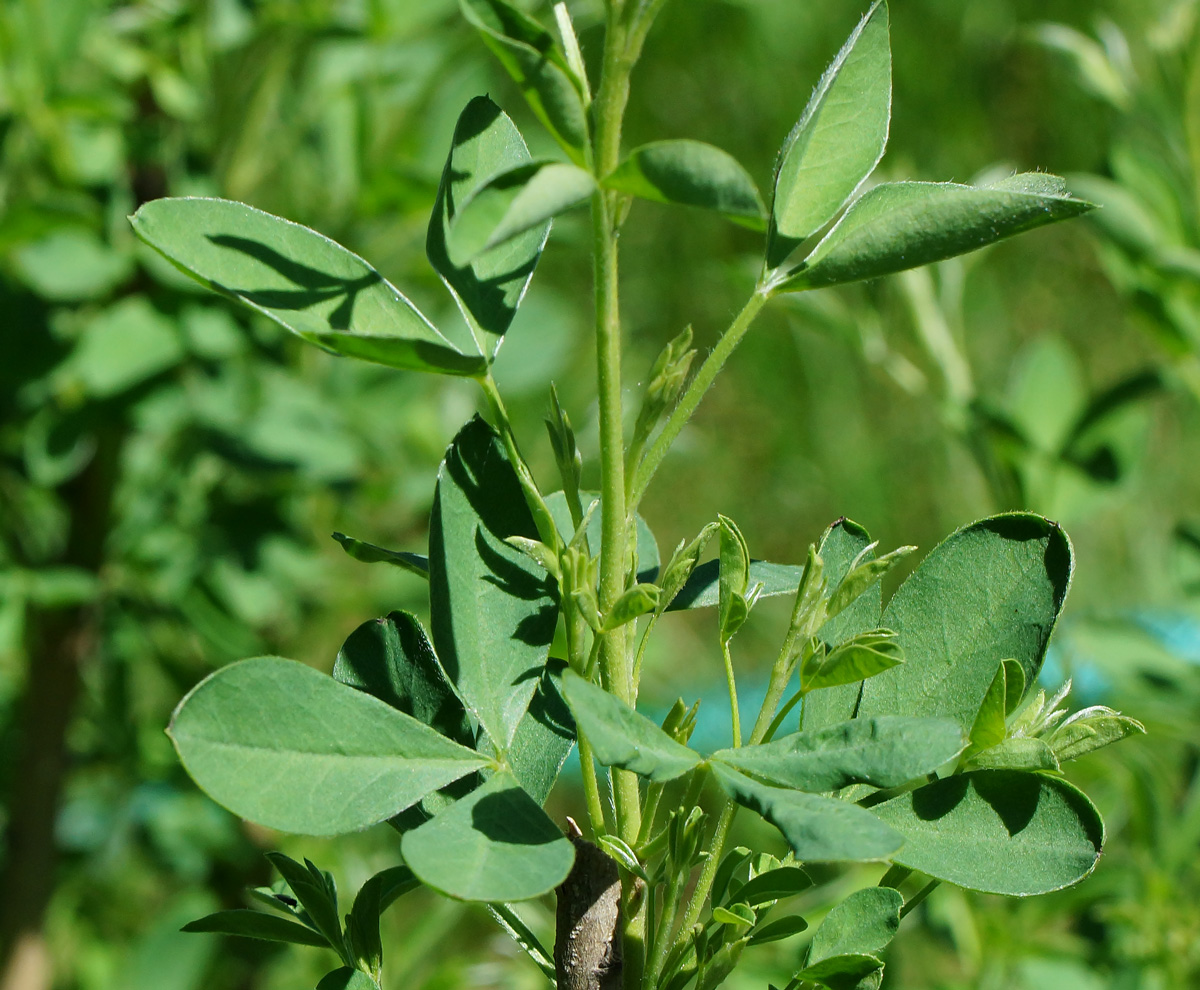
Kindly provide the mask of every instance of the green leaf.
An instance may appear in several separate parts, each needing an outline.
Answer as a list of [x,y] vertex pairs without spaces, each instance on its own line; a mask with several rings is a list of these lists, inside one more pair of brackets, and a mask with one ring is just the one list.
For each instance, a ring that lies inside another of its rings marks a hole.
[[855,954],[877,954],[888,945],[898,930],[904,898],[898,891],[888,887],[868,887],[855,892],[833,907],[813,936],[807,962],[809,966],[829,959]]
[[874,169],[883,154],[887,139],[891,108],[891,58],[888,31],[888,10],[885,3],[877,3],[860,22],[819,82],[805,110],[782,148],[775,183],[767,264],[778,266],[797,244],[823,228]]
[[852,990],[864,979],[883,967],[883,961],[879,957],[865,953],[847,953],[825,958],[820,961],[807,966],[795,975],[795,979],[816,982],[836,990]]
[[794,915],[784,917],[753,929],[748,945],[757,945],[781,940],[803,932],[808,928],[808,922],[802,917]]
[[343,967],[326,975],[317,985],[316,990],[380,990],[379,984],[367,974],[358,969]]
[[899,562],[918,548],[914,546],[904,546],[877,558],[872,554],[855,565],[836,586],[827,603],[826,614],[831,618],[835,617],[874,585]]
[[584,84],[578,80],[551,34],[536,21],[502,0],[459,0],[466,19],[481,32],[485,42],[520,88],[534,113],[578,165],[585,165],[589,142]]
[[133,266],[133,256],[115,251],[90,230],[80,227],[59,227],[35,241],[23,244],[12,253],[12,260],[16,273],[26,285],[42,298],[57,303],[69,303],[102,298],[130,276]]
[[345,937],[353,959],[362,970],[371,973],[380,973],[383,960],[383,950],[379,927],[379,919],[381,911],[381,889],[378,877],[372,877],[365,882],[354,899],[351,911],[346,918]]
[[326,948],[330,948],[329,942],[320,934],[305,926],[281,917],[247,909],[238,909],[218,912],[188,923],[181,930],[192,933],[210,933],[240,936],[262,940]]
[[[712,607],[719,605],[719,587],[720,567],[719,560],[712,560],[695,567],[690,576],[668,607],[666,611]],[[782,565],[759,560],[751,560],[747,574],[747,586],[762,585],[758,598],[795,594],[803,574],[803,565]]]
[[142,206],[130,219],[137,235],[178,267],[208,287],[245,304],[306,339],[334,353],[365,359],[395,368],[458,375],[477,375],[486,368],[480,357],[463,353],[433,327],[413,304],[363,259],[317,232],[240,203],[208,198],[157,199]]
[[[636,549],[638,560],[637,578],[639,582],[650,583],[656,580],[660,564],[659,549],[652,531],[642,516],[636,514]],[[569,543],[574,533],[569,506],[564,492],[558,491],[545,496],[545,503],[564,541]],[[587,520],[586,535],[590,551],[596,553],[601,546],[602,528],[602,514],[600,504]],[[579,494],[585,511],[592,501],[600,502],[599,493],[581,490]]]
[[279,852],[267,853],[266,857],[279,872],[307,914],[315,928],[321,932],[327,942],[346,962],[350,962],[344,941],[338,906],[337,892],[331,875],[322,872],[310,861],[306,859],[303,865]]
[[[863,527],[849,519],[839,519],[824,532],[818,548],[830,587],[837,588],[849,572],[852,564],[865,553],[870,558],[871,537]],[[819,638],[828,647],[834,647],[881,626],[882,597],[880,584],[876,581],[844,609],[817,629]],[[844,685],[829,687],[806,696],[803,702],[801,725],[809,730],[846,721],[854,715],[861,688],[858,681]]]
[[1002,658],[1017,659],[1031,684],[1041,667],[1046,645],[1066,595],[1073,570],[1073,552],[1067,536],[1057,524],[1030,513],[1010,513],[979,521],[954,533],[933,550],[894,595],[883,616],[883,624],[898,632],[907,662],[864,682],[859,712],[862,716],[895,714],[953,717],[966,731],[971,728]]
[[1146,730],[1140,722],[1103,706],[1097,706],[1078,712],[1071,716],[1046,739],[1059,763],[1071,760],[1133,734],[1144,734]]
[[542,895],[562,883],[574,862],[574,847],[508,771],[500,771],[478,789],[445,810],[425,824],[403,836],[401,849],[406,863],[423,883],[456,899],[478,901],[517,901]]
[[871,813],[853,804],[793,790],[764,785],[714,759],[711,765],[714,775],[729,795],[740,804],[756,812],[780,830],[799,859],[816,862],[839,861],[874,861],[887,859],[903,842],[902,836],[879,820]]
[[416,617],[407,612],[395,611],[385,617],[366,621],[346,640],[337,656],[332,673],[335,680],[365,692],[435,729],[442,735],[465,746],[473,747],[474,738],[462,704],[448,684],[426,635]]
[[453,257],[449,249],[451,233],[461,208],[496,174],[532,161],[521,136],[513,122],[488,97],[477,97],[468,104],[458,119],[427,232],[426,249],[429,262],[455,294],[468,318],[479,333],[476,338],[488,362],[493,361],[536,267],[548,233],[548,226],[529,230],[499,248],[477,257]]
[[543,670],[537,689],[527,711],[518,726],[509,752],[509,764],[518,781],[536,802],[544,804],[575,741],[576,735],[575,722],[561,694],[561,680],[566,663],[552,658]]
[[796,733],[762,744],[718,751],[710,757],[774,784],[813,793],[824,793],[859,783],[877,787],[893,787],[933,771],[961,753],[965,742],[958,724],[948,719],[888,717],[871,719],[856,719],[829,727]]
[[145,296],[130,296],[105,309],[86,323],[76,347],[58,374],[78,380],[86,394],[97,399],[106,399],[128,392],[177,365],[186,356],[179,332],[173,321],[153,306]]
[[702,142],[684,139],[657,141],[635,148],[615,170],[601,181],[604,187],[656,202],[679,204],[713,210],[754,229],[763,230],[765,207],[753,180],[742,165],[724,150]]
[[465,264],[482,253],[490,251],[518,236],[537,229],[544,238],[546,224],[554,217],[589,200],[596,188],[595,181],[589,172],[574,165],[547,160],[539,160],[521,163],[494,174],[465,197],[457,200],[458,208],[449,232],[448,251],[455,264]]
[[1024,669],[1016,659],[1006,658],[1002,662],[1002,666],[1005,673],[1005,716],[1010,715],[1016,710],[1024,696],[1026,685],[1026,675]]
[[749,609],[746,599],[750,561],[749,553],[744,536],[732,520],[719,514],[718,521],[720,527],[719,536],[718,621],[722,642],[729,641],[747,617]]
[[432,635],[440,663],[462,700],[501,751],[506,751],[535,691],[547,659],[558,613],[543,569],[505,541],[510,536],[538,537],[516,474],[499,439],[488,423],[476,417],[462,429],[449,447],[439,472],[430,527],[430,595]]
[[570,669],[563,673],[563,694],[581,730],[592,747],[596,758],[604,766],[615,766],[632,771],[652,781],[667,781],[680,776],[700,764],[703,760],[696,752],[676,742],[652,721],[629,707],[613,695],[587,681]]
[[259,657],[226,666],[203,680],[178,704],[168,730],[187,772],[215,800],[243,818],[284,831],[318,835],[337,834],[361,829],[390,817],[430,792],[488,764],[482,756],[450,741],[417,720],[368,695],[349,688],[303,664],[274,657]]
[[786,866],[768,870],[752,878],[732,892],[731,899],[755,907],[793,896],[813,886],[813,881],[803,869],[793,866]]
[[1105,836],[1100,816],[1085,794],[1059,778],[1015,771],[981,770],[946,778],[873,807],[875,815],[905,837],[905,843],[892,859],[899,864],[971,890],[1020,896],[1044,893],[1069,886],[1089,874],[1098,860]]
[[903,663],[903,652],[892,630],[878,629],[858,634],[832,650],[815,652],[803,665],[801,671],[801,684],[806,692],[856,683]]
[[786,278],[775,287],[781,291],[798,291],[877,277],[924,265],[986,246],[996,241],[1049,223],[1074,217],[1092,209],[1092,204],[1071,197],[1063,190],[1049,192],[1044,183],[1025,183],[1026,176],[1016,176],[1006,182],[980,187],[950,183],[902,182],[879,184],[856,201],[800,265],[790,270]]
[[1060,769],[1059,762],[1050,746],[1043,740],[1038,738],[1012,737],[975,754],[969,761],[969,767],[1008,770],[1040,770],[1056,772]]
[[403,895],[410,892],[418,887],[419,883],[409,868],[405,866],[398,866],[383,870],[370,879],[368,883],[377,883],[380,889],[379,900],[379,908],[380,914]]
[[712,909],[712,919],[722,925],[743,925],[752,926],[756,920],[756,913],[745,903],[735,903],[725,907],[719,906]]
[[[970,744],[967,755],[971,756],[980,751],[999,744],[1006,738],[1007,730],[1006,724],[1007,674],[1010,668],[1009,664],[1001,662],[986,693],[970,730]],[[1020,665],[1013,661],[1011,669],[1021,670]]]
[[349,556],[361,562],[370,563],[382,562],[391,564],[427,579],[429,567],[427,556],[409,552],[389,550],[357,539],[335,531],[332,536],[342,547]]
[[627,589],[613,605],[605,619],[604,631],[612,630],[635,620],[641,616],[656,610],[659,602],[659,588],[652,584],[637,584]]

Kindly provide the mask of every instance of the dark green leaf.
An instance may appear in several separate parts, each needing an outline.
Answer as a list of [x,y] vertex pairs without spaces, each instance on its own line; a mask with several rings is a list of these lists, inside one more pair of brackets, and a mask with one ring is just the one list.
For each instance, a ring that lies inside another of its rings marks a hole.
[[876,861],[888,858],[903,842],[902,836],[857,805],[824,797],[762,784],[714,760],[711,765],[714,775],[734,800],[756,812],[780,830],[799,859],[816,862],[837,861]]
[[157,199],[142,206],[130,220],[138,236],[198,281],[247,305],[308,340],[338,354],[360,358],[396,368],[459,375],[477,375],[486,368],[479,356],[464,354],[438,332],[410,302],[363,259],[315,231],[236,202],[202,198]]
[[818,962],[809,965],[796,974],[797,979],[816,982],[835,990],[853,990],[862,980],[883,967],[883,960],[868,953],[847,953],[825,958]]
[[768,263],[773,267],[781,263],[794,247],[827,223],[873,170],[883,154],[887,139],[891,107],[891,58],[888,34],[888,11],[885,3],[877,3],[864,17],[822,77],[800,119],[783,146],[776,175]]
[[482,338],[476,338],[488,361],[493,360],[534,272],[548,233],[547,225],[529,230],[499,248],[477,257],[453,258],[448,248],[452,229],[464,204],[497,173],[530,162],[530,157],[520,134],[510,119],[486,96],[473,99],[459,117],[427,232],[426,250],[430,263],[455,294]]
[[1070,197],[1064,190],[1042,191],[1043,182],[1032,187],[1022,182],[1024,175],[982,188],[951,183],[902,182],[879,184],[855,202],[800,266],[792,269],[778,288],[783,291],[798,291],[882,276],[971,251],[1007,237],[1050,223],[1077,216],[1091,209],[1093,205]]
[[982,770],[946,778],[873,807],[877,816],[905,837],[905,843],[893,858],[899,864],[969,889],[1020,896],[1044,893],[1073,884],[1091,872],[1099,858],[1105,831],[1097,810],[1083,793],[1061,779],[1045,775],[1012,771]]
[[561,678],[566,665],[562,660],[551,659],[543,671],[537,689],[527,711],[518,726],[509,752],[509,763],[516,778],[535,801],[544,804],[575,741],[575,722],[561,694]]
[[439,473],[430,528],[431,625],[436,651],[442,666],[462,700],[501,751],[506,751],[535,691],[547,659],[558,613],[543,569],[505,541],[510,536],[538,537],[515,472],[499,439],[491,427],[477,417],[465,426],[449,447]]
[[366,621],[346,640],[338,654],[331,674],[339,682],[366,692],[437,730],[441,734],[465,746],[473,746],[474,738],[462,704],[448,684],[426,635],[416,617],[406,612],[396,611],[383,618]]
[[419,554],[401,551],[392,551],[336,532],[331,535],[351,557],[361,562],[371,563],[382,562],[394,565],[428,579],[428,557]]
[[299,923],[280,917],[253,910],[239,909],[218,912],[191,922],[181,929],[186,932],[234,935],[270,941],[329,948],[329,943],[322,935]]
[[520,235],[536,229],[544,236],[546,224],[556,216],[589,200],[596,188],[595,181],[589,172],[574,165],[546,160],[520,163],[493,175],[466,196],[457,200],[457,211],[449,232],[448,251],[454,264],[465,265],[482,253],[491,251]]
[[954,718],[966,731],[971,728],[1002,658],[1017,659],[1032,684],[1041,666],[1046,645],[1067,592],[1073,568],[1072,545],[1059,525],[1029,513],[1012,513],[988,518],[959,530],[934,549],[895,594],[883,616],[883,624],[899,633],[907,662],[864,682],[859,712],[862,716],[889,714],[944,716]]
[[187,771],[212,798],[240,816],[276,829],[307,834],[335,834],[361,829],[392,816],[435,789],[487,764],[483,757],[447,739],[415,719],[366,694],[353,690],[302,664],[273,657],[260,657],[226,666],[206,678],[184,698],[174,712],[169,732]]
[[[668,611],[718,606],[719,601],[719,585],[720,567],[718,559],[696,566],[690,576],[668,607]],[[803,573],[803,566],[774,564],[766,561],[751,560],[748,571],[748,586],[762,585],[758,598],[795,594]]]
[[705,143],[692,140],[662,140],[637,147],[602,183],[606,187],[653,201],[699,207],[715,211],[755,229],[763,229],[765,209],[753,180],[741,164],[725,151]]
[[477,901],[514,901],[539,896],[555,888],[566,878],[575,859],[573,846],[508,771],[500,771],[481,787],[403,837],[401,845],[405,861],[423,883],[454,898]]
[[753,930],[748,944],[753,945],[769,943],[787,938],[804,931],[808,928],[808,924],[803,917],[793,915],[784,917],[768,923]]
[[963,751],[965,740],[958,724],[947,719],[889,717],[869,719],[856,719],[822,729],[799,732],[766,743],[718,751],[710,757],[774,784],[813,793],[825,793],[858,783],[879,787],[894,787],[937,769]]
[[853,954],[877,954],[888,945],[898,930],[904,898],[898,891],[888,887],[869,887],[854,892],[831,910],[813,936],[808,959],[809,966],[828,959]]
[[589,140],[583,85],[575,76],[552,36],[537,22],[503,0],[460,0],[464,15],[482,34],[485,42],[521,89],[532,110],[577,164],[585,165]]
[[771,869],[757,875],[736,889],[731,895],[733,900],[745,903],[753,907],[793,896],[812,886],[813,881],[803,869],[793,866],[787,866]]
[[321,872],[307,859],[303,865],[279,852],[267,853],[266,857],[279,872],[316,928],[322,933],[326,941],[347,962],[351,962],[345,950],[336,889],[330,876]]
[[347,967],[343,967],[326,975],[317,985],[316,990],[380,990],[379,985],[369,976],[360,970]]
[[720,528],[719,535],[718,624],[722,641],[729,641],[746,618],[748,613],[748,603],[745,596],[749,587],[750,557],[744,536],[732,520],[719,514],[718,521]]
[[653,781],[666,781],[678,777],[700,764],[701,758],[696,752],[676,742],[652,721],[629,707],[607,692],[569,670],[563,673],[563,694],[582,732],[592,746],[596,759],[604,766],[615,766],[632,771]]

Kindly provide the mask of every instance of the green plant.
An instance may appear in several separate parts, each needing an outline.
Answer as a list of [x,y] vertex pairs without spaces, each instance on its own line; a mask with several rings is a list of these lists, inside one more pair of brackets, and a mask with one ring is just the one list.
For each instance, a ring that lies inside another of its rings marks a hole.
[[[1141,728],[1106,707],[1069,717],[1031,687],[1072,577],[1072,546],[1058,525],[1028,512],[994,516],[961,529],[933,550],[884,607],[879,581],[912,547],[878,557],[865,529],[843,518],[829,527],[797,566],[754,560],[736,523],[722,515],[664,560],[637,508],[667,452],[761,309],[776,295],[882,276],[961,253],[1089,209],[1052,176],[1028,172],[981,186],[892,181],[858,192],[884,153],[892,99],[887,6],[877,2],[833,61],[779,155],[768,210],[745,169],[721,150],[692,140],[657,141],[620,154],[630,75],[663,0],[609,0],[595,96],[564,4],[554,7],[561,40],[504,0],[463,0],[463,12],[511,75],[567,160],[532,159],[513,122],[485,96],[471,101],[459,118],[428,232],[427,256],[460,305],[467,332],[440,330],[364,260],[311,230],[229,200],[154,200],[131,218],[137,235],[188,274],[331,352],[400,369],[474,378],[492,420],[473,418],[450,444],[437,479],[427,555],[393,551],[339,535],[352,557],[400,566],[429,578],[431,633],[403,611],[363,624],[344,644],[330,678],[301,664],[266,656],[229,665],[203,681],[180,703],[169,730],[186,768],[210,796],[245,818],[294,833],[339,834],[388,820],[400,833],[403,864],[370,879],[343,920],[332,878],[312,864],[274,856],[285,887],[256,892],[277,913],[222,911],[189,927],[331,948],[342,962],[320,989],[378,987],[382,971],[379,912],[419,883],[461,900],[481,901],[559,987],[715,988],[749,947],[798,935],[808,926],[786,903],[813,883],[807,863],[890,863],[878,881],[836,904],[815,932],[789,986],[879,986],[885,948],[903,916],[941,882],[1016,896],[1054,891],[1086,877],[1099,857],[1104,826],[1089,800],[1060,776],[1060,763]],[[622,395],[617,239],[632,197],[710,209],[766,234],[763,266],[746,304],[694,374],[690,329],[665,345],[627,440]],[[490,369],[558,214],[587,202],[593,213],[600,492],[586,492],[572,424],[552,389],[548,425],[562,490],[545,493],[525,461]],[[680,698],[660,727],[635,708],[646,640],[668,610],[712,608],[730,697],[731,746],[704,755],[688,746],[697,710]],[[759,600],[789,595],[795,602],[760,711],[743,733],[732,642]],[[572,822],[566,835],[541,809],[574,742],[579,744],[590,842]],[[787,855],[726,846],[738,808],[752,809],[783,833]],[[555,952],[545,949],[512,904],[558,891]],[[609,768],[607,800],[596,764]],[[799,705],[798,731],[782,731]]]

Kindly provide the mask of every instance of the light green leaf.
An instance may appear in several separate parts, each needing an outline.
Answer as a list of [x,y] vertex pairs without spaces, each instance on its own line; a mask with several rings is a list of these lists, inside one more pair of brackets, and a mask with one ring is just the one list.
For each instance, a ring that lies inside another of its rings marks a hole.
[[304,338],[332,352],[403,369],[458,375],[478,375],[486,366],[480,356],[464,354],[434,328],[415,306],[363,259],[313,230],[239,203],[209,198],[156,199],[142,206],[130,219],[137,236],[207,287],[242,302]]
[[786,279],[776,287],[782,291],[798,291],[882,276],[968,252],[1025,231],[1087,212],[1093,205],[1062,192],[1040,191],[1046,184],[1027,182],[1028,176],[1015,176],[1012,180],[983,187],[946,183],[902,182],[879,184],[858,199],[800,265],[790,270]]
[[425,632],[416,617],[404,611],[394,611],[385,617],[366,621],[348,637],[337,656],[332,673],[335,680],[366,692],[435,729],[444,736],[468,747],[473,746],[473,735],[462,705],[447,682]]
[[[712,560],[696,566],[688,579],[668,607],[666,611],[712,607],[719,605],[720,560]],[[795,594],[803,574],[803,566],[778,564],[752,559],[749,564],[747,586],[762,585],[758,598]]]
[[854,566],[837,585],[830,596],[826,608],[826,614],[831,618],[835,617],[874,585],[898,563],[918,548],[914,546],[904,546],[877,558],[872,553]]
[[801,684],[806,692],[856,683],[903,663],[903,652],[893,630],[877,629],[855,635],[847,641],[827,651],[817,651],[803,665],[801,671]]
[[882,157],[887,139],[891,108],[891,58],[888,34],[888,10],[885,3],[876,3],[861,21],[820,80],[802,116],[784,144],[776,173],[768,263],[772,267],[780,264],[792,249],[827,223],[868,176]]
[[1056,772],[1060,769],[1059,762],[1050,746],[1040,738],[1012,737],[973,755],[967,764],[972,768],[982,768],[1004,770],[1039,770]]
[[903,842],[902,836],[867,811],[853,804],[802,792],[763,784],[714,760],[710,765],[718,781],[734,800],[759,814],[780,830],[799,859],[815,862],[842,861],[874,861],[887,859]]
[[503,0],[459,0],[466,19],[481,32],[485,42],[520,88],[534,113],[578,165],[585,165],[589,138],[584,94],[586,87],[575,75],[551,34],[536,21]]
[[206,678],[179,703],[168,731],[188,772],[212,798],[243,818],[284,831],[318,835],[337,834],[361,829],[392,816],[434,790],[488,764],[485,759],[381,701],[343,685],[303,664],[274,657],[261,657],[228,665]]
[[524,716],[518,725],[509,752],[509,764],[518,781],[538,804],[544,804],[575,741],[576,731],[574,719],[561,694],[561,678],[566,666],[565,661],[550,659],[543,670],[537,689]]
[[824,793],[859,783],[877,787],[893,787],[933,771],[961,753],[965,740],[957,723],[947,719],[888,717],[872,719],[855,719],[834,726],[791,734],[767,743],[717,751],[711,758],[777,785],[814,793]]
[[589,200],[596,187],[595,181],[589,172],[575,165],[545,160],[521,163],[494,174],[467,196],[458,200],[459,206],[449,232],[448,251],[455,264],[466,264],[483,252],[488,252],[518,236],[537,229],[544,236],[544,227],[554,217]]
[[809,966],[837,957],[855,954],[877,954],[888,945],[898,930],[904,898],[897,890],[887,887],[868,887],[855,892],[833,907],[813,936],[807,962]]
[[1134,734],[1144,734],[1146,730],[1139,721],[1102,706],[1086,709],[1071,716],[1048,737],[1047,741],[1059,763],[1068,761]]
[[378,983],[362,970],[344,967],[327,974],[317,985],[316,990],[380,990]]
[[349,556],[361,562],[370,563],[382,562],[391,564],[427,579],[429,567],[427,556],[410,552],[389,550],[357,539],[335,531],[332,536],[342,547]]
[[580,729],[592,746],[596,759],[604,766],[615,766],[632,771],[652,781],[667,781],[682,775],[700,764],[702,758],[694,751],[676,742],[652,721],[629,707],[613,695],[590,683],[568,669],[563,675],[563,693]]
[[490,426],[476,416],[454,439],[440,467],[430,527],[430,596],[433,642],[443,669],[463,701],[502,752],[507,749],[537,687],[552,639],[558,613],[543,569],[505,541],[512,535],[537,538],[536,528],[515,473],[500,440]]
[[56,303],[75,302],[100,298],[112,291],[132,273],[132,256],[115,251],[90,230],[80,227],[63,227],[52,231],[39,239],[22,245],[13,252],[12,261],[17,274],[26,285],[42,298]]
[[864,682],[859,712],[863,716],[893,714],[953,717],[966,731],[971,728],[1002,658],[1016,659],[1032,683],[1041,667],[1046,645],[1066,595],[1073,570],[1073,552],[1067,536],[1057,524],[1030,513],[1009,513],[982,520],[957,531],[933,550],[893,596],[881,622],[898,633],[907,662]]
[[[653,533],[642,516],[637,513],[635,524],[638,565],[637,578],[639,582],[648,583],[655,582],[660,564],[659,550]],[[557,491],[545,496],[545,503],[564,541],[569,543],[574,533],[570,511],[564,491]],[[599,503],[587,521],[586,533],[589,549],[592,553],[597,553],[601,545],[602,527],[601,505]],[[591,491],[579,491],[584,510],[594,501],[600,502],[599,494]]]
[[425,824],[403,836],[401,849],[405,861],[423,883],[453,898],[474,901],[518,901],[542,895],[562,883],[570,871],[575,855],[573,846],[508,771],[500,771],[482,786],[443,811]]
[[754,229],[763,230],[765,207],[753,180],[742,165],[725,151],[703,142],[685,139],[657,141],[635,148],[613,172],[601,181],[605,187],[656,202],[680,204],[713,210]]
[[743,925],[752,926],[756,920],[756,915],[749,905],[742,903],[734,903],[726,907],[719,906],[712,909],[712,919],[722,925]]
[[1010,658],[1005,658],[1002,662],[1002,666],[1005,673],[1005,715],[1011,715],[1017,708],[1024,697],[1026,685],[1026,677],[1025,670],[1017,660]]
[[[1007,675],[1009,666],[1002,662],[998,667],[991,683],[986,692],[970,731],[970,742],[968,756],[1003,742],[1007,733],[1006,721]],[[1013,662],[1013,669],[1020,670],[1020,665]]]
[[173,322],[152,305],[145,296],[131,296],[102,311],[86,324],[80,339],[65,366],[65,374],[78,379],[89,396],[102,399],[110,398],[133,389],[178,364],[186,356],[179,333]]
[[455,294],[473,326],[478,330],[477,340],[489,362],[494,359],[530,281],[548,234],[548,225],[529,230],[499,248],[480,256],[455,257],[450,250],[450,238],[460,210],[494,175],[532,161],[521,136],[513,122],[486,96],[472,99],[458,119],[427,232],[426,251],[429,262]]
[[191,933],[210,933],[240,936],[262,940],[326,948],[330,948],[329,942],[320,934],[301,924],[281,917],[254,910],[238,909],[218,912],[185,924],[182,930]]
[[[824,571],[830,587],[837,588],[857,559],[866,551],[867,559],[872,555],[868,548],[873,541],[863,527],[848,519],[839,519],[825,531],[818,547],[818,553],[824,563]],[[859,635],[880,627],[882,604],[880,583],[876,582],[870,586],[840,613],[824,623],[818,631],[818,636],[827,647],[835,647]],[[861,688],[858,682],[826,688],[806,696],[803,702],[801,725],[807,729],[815,729],[849,720],[854,714]]]
[[1091,872],[1099,858],[1104,838],[1104,826],[1096,809],[1082,792],[1057,777],[1013,771],[981,770],[946,778],[873,807],[876,815],[906,838],[903,846],[892,859],[899,864],[968,889],[1019,896],[1047,893],[1073,884]]
[[639,617],[656,610],[659,602],[659,589],[654,584],[637,584],[627,589],[613,605],[605,619],[604,630],[608,631],[635,620]]
[[718,624],[722,641],[728,641],[745,621],[749,610],[745,596],[749,586],[748,581],[750,557],[744,536],[734,522],[725,516],[718,515],[719,529]]

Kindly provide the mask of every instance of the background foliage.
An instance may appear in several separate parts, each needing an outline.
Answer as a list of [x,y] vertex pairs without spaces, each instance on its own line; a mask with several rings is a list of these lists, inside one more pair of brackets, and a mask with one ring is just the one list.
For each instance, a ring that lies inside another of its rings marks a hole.
[[[364,615],[419,604],[419,578],[354,562],[324,535],[337,529],[388,546],[423,547],[437,461],[475,403],[471,386],[334,360],[202,293],[135,243],[124,217],[165,193],[227,195],[317,228],[370,258],[438,323],[453,319],[423,257],[424,229],[455,117],[470,97],[487,91],[524,126],[526,108],[448,0],[162,0],[121,5],[93,0],[7,0],[0,8],[0,777],[4,798],[4,990],[311,986],[323,968],[311,953],[176,933],[181,923],[218,906],[241,906],[241,888],[270,879],[263,848],[313,856],[351,889],[394,859],[395,838],[378,829],[338,845],[272,835],[233,820],[187,783],[161,730],[175,701],[209,670],[238,657],[274,651],[329,669],[340,643]],[[909,918],[892,951],[887,986],[901,988],[1182,987],[1200,974],[1198,753],[1191,728],[1200,716],[1200,541],[1198,359],[1200,352],[1200,64],[1195,3],[1172,1],[909,0],[893,9],[894,128],[883,176],[968,179],[993,166],[1078,174],[1077,191],[1106,205],[1093,222],[1057,226],[955,262],[857,287],[806,294],[764,317],[744,343],[642,508],[664,543],[689,536],[719,511],[738,517],[756,556],[793,561],[832,518],[846,514],[867,524],[884,545],[921,544],[995,509],[1022,505],[1062,521],[1076,543],[1079,573],[1044,678],[1076,677],[1076,701],[1108,702],[1145,721],[1150,734],[1081,762],[1077,775],[1110,822],[1109,853],[1082,888],[1022,903],[940,890]],[[647,47],[628,121],[628,145],[677,136],[708,140],[736,154],[763,185],[797,105],[863,9],[848,1],[694,0],[668,5]],[[753,279],[752,236],[711,217],[636,203],[624,240],[631,388],[687,312],[701,346],[711,344]],[[591,377],[585,223],[564,217],[495,370],[536,471],[548,477],[553,461],[541,437],[545,378],[554,377],[588,454],[596,450],[594,412],[581,403]],[[537,986],[540,978],[477,910],[421,896],[386,916],[392,986]],[[646,695],[663,701],[710,679],[715,713],[720,664],[685,617],[649,662]],[[787,616],[765,603],[743,635],[747,657]],[[796,962],[796,943],[776,943],[777,970],[739,971],[737,986],[761,986]],[[586,56],[595,55],[598,2],[572,2]],[[533,904],[526,919],[538,931],[553,927],[546,909]]]

